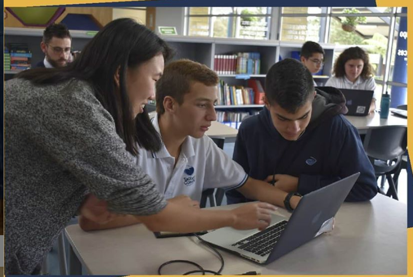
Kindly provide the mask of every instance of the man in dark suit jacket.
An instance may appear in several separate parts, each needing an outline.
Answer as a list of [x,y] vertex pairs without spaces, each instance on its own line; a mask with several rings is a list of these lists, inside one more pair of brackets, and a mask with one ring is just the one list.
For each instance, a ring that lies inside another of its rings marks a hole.
[[35,67],[44,67],[49,68],[62,67],[67,65],[71,58],[71,43],[72,39],[69,31],[67,27],[63,24],[59,23],[60,24],[53,24],[49,26],[44,30],[42,42],[41,42],[40,46],[45,56],[44,60],[37,63]]

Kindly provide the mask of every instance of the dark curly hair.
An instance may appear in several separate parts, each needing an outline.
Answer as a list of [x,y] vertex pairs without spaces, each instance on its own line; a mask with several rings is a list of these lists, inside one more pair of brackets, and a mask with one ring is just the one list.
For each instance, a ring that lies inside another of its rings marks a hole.
[[373,76],[372,75],[373,70],[369,62],[369,57],[367,53],[362,49],[359,47],[350,47],[352,48],[348,48],[341,53],[335,62],[334,68],[333,72],[336,77],[343,77],[346,75],[345,70],[345,65],[347,61],[355,59],[361,59],[364,63],[363,69],[360,75],[363,79],[366,79]]

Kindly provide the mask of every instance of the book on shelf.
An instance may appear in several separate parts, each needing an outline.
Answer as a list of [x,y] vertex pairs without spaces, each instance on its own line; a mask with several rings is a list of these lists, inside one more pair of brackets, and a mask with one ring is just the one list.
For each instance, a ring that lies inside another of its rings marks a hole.
[[256,52],[245,52],[241,53],[237,53],[237,67],[236,74],[260,74],[260,53]]
[[254,92],[254,104],[264,104],[263,97],[265,94],[263,87],[260,81],[256,79],[249,79],[248,82],[248,86],[252,88]]
[[217,114],[217,121],[222,123],[233,128],[238,129],[240,128],[242,122],[245,118],[259,113],[259,111],[240,112],[226,111],[218,111]]
[[230,54],[214,55],[214,70],[220,75],[248,74],[250,75],[255,74],[260,74],[260,53],[256,52],[240,52],[236,54]]
[[228,75],[235,74],[236,64],[236,55],[215,55],[214,58],[214,71],[215,71],[220,75]]
[[217,105],[250,105],[255,103],[254,96],[254,91],[251,87],[235,86],[231,86],[226,83],[221,79],[218,85],[218,98]]
[[[7,70],[14,70],[19,71],[29,69],[31,68],[31,62],[32,54],[29,49],[27,43],[8,43],[5,49],[5,58],[7,53],[7,60],[8,64],[7,66]],[[6,50],[7,48],[7,52],[6,54]],[[5,64],[5,68],[6,70],[6,66]]]
[[6,46],[4,49],[4,69],[5,71],[9,71],[10,70],[11,60],[10,54],[8,49]]

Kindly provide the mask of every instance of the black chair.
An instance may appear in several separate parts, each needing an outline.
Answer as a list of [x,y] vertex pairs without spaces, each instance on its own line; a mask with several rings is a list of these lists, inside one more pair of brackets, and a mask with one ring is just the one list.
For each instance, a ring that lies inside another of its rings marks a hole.
[[156,104],[152,102],[153,103],[147,103],[149,104],[145,105],[145,110],[149,113],[156,111]]
[[[407,169],[408,159],[407,150],[406,153],[402,156],[402,160],[400,170],[394,174],[394,179],[396,183],[396,188],[397,186],[397,181],[402,169],[408,170]],[[406,110],[407,112],[407,104],[403,105],[400,105],[396,107],[401,110]]]
[[[211,200],[210,201],[210,205],[211,207],[216,206],[220,206],[222,203],[223,199],[225,195],[225,190],[220,188],[216,188],[218,189],[208,189],[204,191],[203,191],[201,199],[200,206],[201,208],[205,207],[207,199]],[[223,149],[224,147],[225,138],[212,138],[219,148]],[[243,117],[241,122],[250,117],[254,115],[249,114]]]
[[[219,206],[221,205],[223,199],[224,193],[225,193],[223,189],[217,188],[219,189],[208,189],[204,190],[201,197],[200,206],[202,208],[206,207],[206,201],[209,200],[210,206],[210,207]],[[225,138],[212,138],[212,139],[219,148],[223,149],[225,140]]]
[[403,110],[407,110],[407,105],[401,105],[397,106],[397,108]]
[[404,126],[382,126],[368,129],[364,142],[364,146],[366,153],[370,160],[374,168],[376,177],[386,178],[389,185],[389,189],[386,194],[388,196],[398,200],[397,189],[397,180],[391,175],[396,173],[400,170],[402,162],[402,157],[406,150],[407,142],[407,128]]

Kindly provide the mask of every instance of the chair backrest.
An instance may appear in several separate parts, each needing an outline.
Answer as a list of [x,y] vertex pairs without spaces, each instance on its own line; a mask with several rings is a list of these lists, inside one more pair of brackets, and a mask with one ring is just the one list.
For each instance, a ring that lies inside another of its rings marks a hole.
[[[210,207],[216,206],[218,203],[217,199],[215,199],[215,194],[214,196],[215,190],[215,189],[211,188],[212,189],[207,189],[202,192],[201,200],[200,202],[200,206],[201,208],[205,208],[207,199],[211,200],[210,201],[209,206],[210,204]],[[223,149],[224,147],[225,138],[212,138],[212,139],[219,148]],[[220,204],[222,200],[220,201],[219,202],[219,206]],[[217,190],[221,190],[219,189],[217,189]]]
[[155,112],[156,110],[156,105],[153,103],[148,103],[145,107],[145,108],[148,113]]
[[401,105],[397,106],[397,108],[403,110],[407,110],[407,105]]
[[364,146],[366,153],[369,157],[377,159],[386,161],[395,159],[401,156],[405,152],[407,144],[407,127],[403,126],[381,126],[377,127],[369,128],[366,135],[364,142]]

